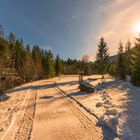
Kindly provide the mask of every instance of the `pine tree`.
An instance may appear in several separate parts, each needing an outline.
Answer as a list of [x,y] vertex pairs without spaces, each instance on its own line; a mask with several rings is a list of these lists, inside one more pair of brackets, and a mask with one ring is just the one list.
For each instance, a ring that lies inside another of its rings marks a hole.
[[118,57],[117,70],[118,75],[120,79],[124,80],[125,78],[125,73],[126,75],[125,71],[126,67],[125,69],[125,56],[123,51],[123,47],[124,48],[122,43],[120,42],[119,46]]
[[11,32],[10,32],[7,38],[7,40],[10,44],[14,44],[16,40],[15,37],[15,35]]
[[108,60],[109,56],[107,44],[104,40],[104,38],[102,37],[99,42],[98,47],[97,55],[96,56],[96,65],[99,73],[102,74],[102,78],[103,78],[103,74],[107,73],[108,69],[109,59]]
[[0,23],[0,38],[4,38],[4,31],[2,25]]
[[132,83],[137,86],[140,86],[140,37],[135,39],[137,40],[136,41],[134,49],[132,55]]
[[30,47],[28,44],[26,47],[25,56],[25,60],[23,68],[24,72],[24,78],[26,79],[23,79],[27,82],[32,81],[34,77],[34,71],[33,66],[34,68],[33,58],[30,51]]
[[126,75],[131,75],[131,44],[129,40],[126,44],[125,49],[125,63]]
[[61,60],[59,56],[60,55],[57,55],[55,61],[55,72],[56,76],[59,76],[61,73],[62,65]]
[[18,39],[15,44],[14,53],[14,62],[15,68],[19,75],[22,76],[23,74],[23,69],[20,69],[24,66],[25,54],[22,47],[20,42],[19,41]]
[[109,69],[109,74],[113,76],[117,77],[117,66],[116,62],[114,62],[110,64]]
[[51,51],[50,50],[45,52],[44,66],[45,76],[46,78],[50,78],[54,77],[54,64],[53,55]]

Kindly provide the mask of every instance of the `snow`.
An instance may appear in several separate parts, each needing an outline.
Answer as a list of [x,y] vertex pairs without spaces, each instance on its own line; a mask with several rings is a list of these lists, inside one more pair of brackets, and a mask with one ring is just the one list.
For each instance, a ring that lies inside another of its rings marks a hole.
[[25,84],[13,89],[8,90],[5,96],[9,97],[3,100],[2,96],[0,103],[0,140],[10,140],[19,139],[21,140],[26,139],[37,140],[39,139],[44,140],[48,139],[49,140],[57,140],[58,138],[62,140],[72,140],[70,139],[77,140],[83,140],[96,139],[102,140],[101,129],[92,126],[90,121],[70,102],[55,88],[54,83],[54,79],[49,79],[47,80],[43,80]]
[[[95,92],[90,94],[85,92],[81,92],[78,88],[78,81],[77,83],[78,77],[74,76],[67,78],[69,77],[62,77],[60,81],[56,81],[61,89],[84,105],[89,110],[94,112],[100,119],[123,139],[136,140],[140,139],[140,113],[139,109],[140,105],[140,88],[133,86],[131,83],[122,81],[123,80],[117,80],[108,75],[104,76],[107,78],[103,79],[102,80],[100,75],[94,75],[92,76],[87,76],[83,79],[85,80],[89,80],[91,84],[95,87],[96,91]],[[100,106],[96,105],[100,103]],[[97,77],[97,80],[93,80],[96,79]]]
[[[62,139],[89,139],[89,135],[92,130],[88,129],[89,125],[88,121],[79,114],[76,109],[75,110],[71,104],[63,99],[65,98],[58,94],[58,91],[54,87],[53,81],[56,81],[58,86],[67,94],[75,99],[82,104],[85,108],[91,112],[97,116],[99,120],[99,124],[108,126],[111,130],[118,134],[122,140],[140,140],[140,110],[139,112],[140,104],[140,88],[134,86],[130,83],[115,79],[108,75],[105,76],[105,79],[101,79],[100,75],[87,76],[83,78],[91,83],[95,88],[95,92],[89,93],[79,91],[78,75],[74,75],[72,76],[61,76],[60,81],[58,77],[54,78],[56,79],[43,80],[25,84],[13,89],[8,90],[6,95],[0,95],[0,139],[12,139],[17,138],[24,139],[26,134],[33,139],[57,139],[60,135]],[[96,126],[99,134],[104,132]],[[19,123],[21,127],[19,129]]]
[[[41,139],[42,140],[58,140],[56,139],[64,140],[80,140],[87,140],[91,139],[90,131],[92,130],[91,128],[89,129],[85,128],[89,125],[87,122],[83,122],[85,123],[84,126],[80,122],[82,119],[82,123],[84,119],[80,117],[76,110],[74,108],[70,103],[66,101],[60,93],[58,95],[58,91],[54,88],[48,88],[50,89],[46,89],[38,91],[38,96],[37,100],[36,113],[34,122],[34,126],[32,134],[32,139],[35,140]],[[95,132],[94,132],[92,132],[95,138],[96,134]]]
[[20,91],[21,92],[15,92],[13,95],[10,91],[9,94],[4,95],[7,96],[7,99],[3,100],[0,101],[0,130],[1,128],[0,134],[0,138],[2,138],[10,126],[10,124],[12,124],[13,119],[14,121],[15,115],[19,110],[19,106],[21,105],[23,98],[24,100],[25,94],[25,90],[24,92]]

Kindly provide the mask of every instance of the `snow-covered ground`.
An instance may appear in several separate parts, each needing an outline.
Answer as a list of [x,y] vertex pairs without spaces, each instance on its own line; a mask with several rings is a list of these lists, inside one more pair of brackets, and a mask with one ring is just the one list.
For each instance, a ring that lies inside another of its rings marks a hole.
[[61,77],[60,82],[57,78],[56,80],[60,88],[68,94],[73,97],[85,106],[89,110],[93,112],[100,118],[100,122],[104,123],[108,126],[115,132],[120,135],[120,139],[127,140],[140,140],[140,109],[139,111],[140,105],[140,88],[133,86],[131,83],[122,81],[121,80],[117,80],[109,76],[107,76],[102,80],[100,75],[94,75],[88,77],[88,76],[83,79],[88,80],[86,79],[90,78],[88,81],[96,88],[95,92],[93,93],[80,92],[78,88],[78,76]]
[[[85,140],[96,139],[98,135],[99,139],[104,139],[106,140],[107,132],[102,126],[106,125],[121,136],[120,139],[125,140],[140,140],[140,110],[139,112],[140,104],[140,88],[134,86],[130,83],[119,80],[117,80],[107,75],[103,81],[100,75],[94,75],[90,76],[84,77],[85,80],[90,82],[95,88],[95,92],[91,93],[81,92],[78,87],[78,76],[62,76],[59,82],[59,78],[38,81],[30,83],[25,84],[19,87],[9,90],[6,96],[0,96],[0,140],[29,139],[48,139],[55,140],[61,137],[60,139],[74,139],[78,140],[81,139]],[[91,112],[95,114],[99,118],[99,122],[96,121],[98,120],[79,106],[78,110],[78,104],[74,107],[72,103],[66,100],[55,88],[53,82],[56,81],[60,88],[79,102]],[[88,117],[93,119],[92,124]],[[82,111],[86,115],[80,113]],[[79,111],[80,107],[81,111]]]
[[[57,139],[64,140],[101,140],[103,136],[102,135],[102,131],[100,127],[96,127],[97,120],[92,121],[87,118],[79,109],[56,89],[54,83],[54,79],[49,79],[47,80],[43,80],[25,84],[19,87],[9,90],[5,95],[7,96],[0,96],[0,136],[0,140],[30,140],[28,139],[35,140],[59,140]],[[5,100],[1,100],[2,98]]]

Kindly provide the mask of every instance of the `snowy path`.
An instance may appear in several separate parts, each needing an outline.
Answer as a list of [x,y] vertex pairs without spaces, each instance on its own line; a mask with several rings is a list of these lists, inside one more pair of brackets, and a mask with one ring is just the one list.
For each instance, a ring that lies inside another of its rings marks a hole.
[[[0,125],[1,123],[0,132],[0,140],[40,140],[38,139],[45,140],[75,140],[98,140],[102,139],[102,129],[96,126],[97,122],[96,118],[89,116],[74,103],[69,99],[68,99],[62,94],[57,90],[54,84],[54,79],[50,80],[44,80],[26,84],[20,87],[11,90],[9,94],[7,94],[10,98],[5,101],[0,103]],[[5,117],[8,115],[8,118]]]
[[[86,117],[77,107],[73,105],[73,103],[68,100],[57,90],[53,87],[48,88],[50,89],[47,88],[38,92],[35,120],[34,123],[34,127],[32,135],[32,139],[35,140],[41,139],[44,140],[48,139],[49,140],[57,140],[58,138],[61,140],[88,140],[98,140],[102,139],[99,130],[97,130],[93,122]],[[53,86],[53,81],[52,84]]]

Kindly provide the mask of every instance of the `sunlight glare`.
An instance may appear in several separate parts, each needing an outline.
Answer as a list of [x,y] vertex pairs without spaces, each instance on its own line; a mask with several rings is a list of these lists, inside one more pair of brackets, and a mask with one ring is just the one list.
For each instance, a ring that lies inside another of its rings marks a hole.
[[140,21],[136,23],[134,27],[134,32],[136,33],[140,33]]

